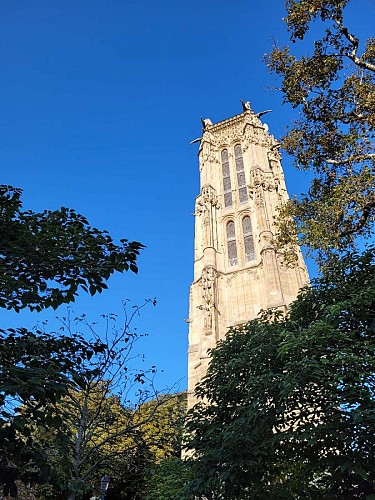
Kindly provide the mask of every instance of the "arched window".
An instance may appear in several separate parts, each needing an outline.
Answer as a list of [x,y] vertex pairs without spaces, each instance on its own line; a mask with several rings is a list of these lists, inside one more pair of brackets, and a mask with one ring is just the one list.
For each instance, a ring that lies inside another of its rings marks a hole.
[[222,169],[223,179],[224,201],[224,207],[228,207],[232,206],[232,196],[231,187],[230,170],[229,165],[228,150],[224,149],[221,153]]
[[255,259],[254,241],[253,236],[251,222],[251,220],[249,216],[245,216],[242,220],[243,235],[244,239],[245,255],[246,261],[251,261]]
[[235,225],[233,221],[229,221],[227,224],[226,228],[227,234],[228,256],[228,261],[230,266],[236,265],[237,263],[237,249],[236,242],[235,229]]
[[237,174],[237,180],[239,192],[239,197],[240,203],[244,203],[248,200],[248,196],[247,192],[245,174],[243,160],[242,149],[240,143],[234,147],[235,159],[236,168]]

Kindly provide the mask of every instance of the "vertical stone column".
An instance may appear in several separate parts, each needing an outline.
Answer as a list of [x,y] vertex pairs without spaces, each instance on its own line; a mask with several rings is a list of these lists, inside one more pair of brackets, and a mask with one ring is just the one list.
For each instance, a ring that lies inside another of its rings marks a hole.
[[[203,377],[207,369],[209,359],[207,351],[215,346],[218,334],[218,308],[217,267],[216,256],[218,249],[217,216],[217,212],[220,207],[215,189],[209,183],[202,186],[200,195],[197,199],[195,212],[196,220],[196,229],[199,233],[200,243],[196,246],[195,277],[190,296],[191,305],[190,310],[189,358],[190,370],[194,369],[195,377],[189,379],[189,408],[193,403],[194,399],[191,393],[197,380]],[[193,339],[199,338],[199,342],[193,343]]]
[[[216,256],[218,244],[217,235],[217,211],[220,207],[215,189],[211,185],[207,184],[202,187],[200,199],[197,204],[197,216],[201,218],[203,247],[202,268],[200,283],[202,293],[201,298],[201,302],[197,307],[202,311],[204,320],[204,333],[205,337],[204,342],[205,345],[203,351],[214,346],[217,333],[217,269]],[[205,356],[204,351],[201,355]]]
[[273,214],[269,214],[267,203],[269,197],[267,191],[274,189],[274,180],[271,172],[265,172],[258,166],[254,166],[250,172],[251,177],[250,182],[250,193],[254,201],[255,211],[258,227],[260,251],[263,267],[263,271],[264,279],[267,285],[267,308],[285,308],[285,301],[283,296],[276,254],[276,252],[272,243],[273,235],[270,218]]
[[216,212],[219,207],[218,199],[214,188],[211,185],[207,184],[202,187],[200,198],[197,200],[196,211],[195,215],[200,217],[202,226],[202,241],[203,251],[207,248],[213,248],[217,252],[217,219]]

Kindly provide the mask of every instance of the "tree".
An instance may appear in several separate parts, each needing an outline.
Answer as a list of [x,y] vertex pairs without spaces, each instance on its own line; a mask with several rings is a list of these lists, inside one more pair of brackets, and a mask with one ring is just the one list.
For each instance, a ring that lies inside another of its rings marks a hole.
[[104,345],[104,349],[96,352],[89,359],[83,359],[73,374],[69,390],[53,409],[60,422],[60,428],[47,433],[43,425],[32,425],[32,431],[35,439],[41,443],[49,458],[48,463],[56,475],[55,487],[51,493],[54,498],[62,491],[70,500],[90,492],[94,493],[102,475],[107,474],[111,476],[111,495],[114,496],[115,490],[121,488],[121,498],[128,498],[129,492],[140,490],[145,469],[159,457],[171,452],[176,433],[173,429],[181,415],[180,395],[160,393],[153,384],[157,368],[144,369],[138,365],[142,356],[137,354],[136,344],[142,335],[130,324],[143,306],[132,308],[130,314],[124,306],[124,324],[118,328],[115,315],[103,316],[104,326],[88,322],[85,316],[74,318],[69,314],[62,319],[62,328],[65,334],[76,335],[76,329],[86,329],[85,339],[91,337],[90,343]]
[[211,353],[212,357],[206,377],[197,388],[197,395],[201,400],[188,415],[187,429],[189,438],[187,446],[192,454],[191,466],[194,479],[190,491],[200,497],[241,499],[292,498],[372,498],[375,493],[375,336],[375,260],[374,247],[360,255],[348,252],[341,261],[333,261],[326,268],[323,275],[302,292],[285,317],[270,310],[241,329],[232,329]]
[[73,379],[78,376],[78,368],[83,359],[90,359],[92,355],[103,351],[104,345],[97,341],[90,343],[78,335],[68,336],[47,334],[39,330],[33,333],[21,328],[14,330],[0,330],[1,347],[0,359],[0,481],[4,486],[4,495],[8,490],[12,495],[17,493],[16,480],[21,479],[26,482],[43,482],[48,478],[49,472],[46,456],[40,442],[34,439],[30,424],[56,428],[61,427],[61,420],[55,411],[57,402],[66,395]]
[[[183,430],[183,424],[186,413],[186,394],[181,392],[176,394],[168,394],[145,403],[139,409],[137,420],[141,418],[144,423],[139,429],[137,451],[131,463],[127,462],[118,463],[116,473],[113,477],[114,484],[109,500],[138,499],[146,500],[147,495],[162,500],[162,496],[153,489],[158,488],[159,482],[163,482],[164,491],[170,491],[170,496],[177,485],[184,484],[184,478],[187,474],[182,471],[186,469],[184,464],[178,467],[181,460],[181,437]],[[176,463],[176,468],[172,465]],[[170,484],[166,484],[167,480]]]
[[[187,448],[191,454],[190,462],[193,480],[190,486],[190,493],[210,499],[217,498],[237,499],[242,498],[279,498],[273,484],[281,471],[273,445],[275,440],[274,428],[278,417],[276,401],[279,390],[281,367],[277,356],[279,325],[276,321],[270,322],[270,317],[266,313],[261,319],[250,322],[245,329],[230,329],[225,340],[221,340],[211,352],[211,358],[206,376],[196,389],[196,395],[201,399],[187,415]],[[253,496],[247,495],[250,488]]]
[[41,213],[35,213],[31,211],[22,211],[21,190],[8,186],[0,185],[0,307],[17,311],[23,308],[39,311],[46,307],[57,308],[60,304],[73,302],[80,289],[93,295],[107,288],[105,281],[116,271],[122,272],[128,270],[137,272],[136,259],[143,245],[136,242],[129,242],[125,239],[121,239],[121,246],[115,245],[108,233],[91,227],[83,216],[68,208],[52,211],[46,210]]
[[286,22],[292,43],[300,42],[305,39],[310,27],[322,30],[322,37],[316,41],[311,54],[298,57],[292,54],[289,47],[276,47],[266,59],[269,68],[282,78],[281,90],[284,95],[284,101],[300,111],[299,118],[281,141],[282,147],[293,156],[296,167],[314,173],[309,191],[300,198],[291,200],[280,209],[278,245],[283,248],[292,248],[297,242],[297,236],[301,236],[301,242],[323,258],[335,252],[353,247],[359,236],[367,238],[372,235],[375,215],[375,159],[374,138],[375,116],[375,38],[363,42],[352,32],[344,17],[348,0],[288,0],[286,4],[287,12]]
[[187,463],[179,457],[175,456],[163,458],[160,463],[155,465],[146,483],[146,487],[141,500],[181,500],[184,498],[192,498],[191,496],[186,497],[185,488],[191,479],[190,469]]
[[[0,185],[0,307],[17,311],[23,308],[39,311],[47,307],[57,308],[61,304],[74,301],[80,289],[93,295],[108,287],[105,282],[115,271],[122,272],[129,269],[137,273],[136,259],[143,244],[121,240],[121,246],[115,245],[108,233],[91,227],[85,218],[73,210],[65,208],[53,211],[46,210],[41,213],[22,210],[21,190],[10,186]],[[16,478],[20,477],[29,480],[45,477],[43,452],[31,438],[29,421],[53,427],[59,425],[59,418],[52,413],[58,400],[66,394],[82,365],[103,350],[103,344],[95,343],[91,346],[80,336],[49,335],[39,331],[34,333],[20,328],[11,330],[0,329],[0,440],[1,444],[0,477],[5,493],[16,494]]]
[[[154,464],[158,463],[165,458],[172,457],[181,457],[181,443],[187,407],[187,396],[184,391],[183,393],[167,394],[162,405],[158,400],[152,400],[142,405],[140,412],[143,419],[148,419],[147,423],[142,427],[142,434],[146,443],[150,450]],[[154,414],[154,419],[149,417]]]

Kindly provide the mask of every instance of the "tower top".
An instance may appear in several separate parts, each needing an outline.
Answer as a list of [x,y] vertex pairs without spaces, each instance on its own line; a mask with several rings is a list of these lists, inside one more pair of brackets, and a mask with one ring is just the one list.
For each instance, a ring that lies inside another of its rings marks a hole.
[[227,124],[237,120],[241,117],[248,115],[259,119],[262,116],[272,111],[270,109],[256,113],[252,110],[251,106],[250,101],[244,102],[241,98],[240,100],[242,107],[242,113],[238,114],[226,119],[220,121],[214,124],[209,118],[204,118],[206,119],[200,118],[203,126],[203,131],[210,130],[224,123]]
[[[246,125],[251,125],[258,129],[263,129],[266,135],[268,135],[268,125],[261,122],[260,117],[272,111],[273,110],[267,110],[256,113],[251,109],[250,101],[244,102],[241,98],[240,100],[242,107],[242,112],[238,114],[215,123],[214,123],[208,118],[201,118],[202,128],[202,136],[190,142],[192,144],[199,142],[201,147],[204,141],[211,139],[210,134],[213,133],[218,132],[234,125],[246,127]],[[268,137],[271,139],[270,146],[273,146],[276,142],[272,135]]]

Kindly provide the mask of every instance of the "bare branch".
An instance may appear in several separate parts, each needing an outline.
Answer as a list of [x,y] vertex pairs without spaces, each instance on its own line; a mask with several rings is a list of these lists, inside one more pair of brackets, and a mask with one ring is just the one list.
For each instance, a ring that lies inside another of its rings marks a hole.
[[352,46],[351,52],[343,54],[351,60],[358,66],[367,70],[375,72],[375,65],[368,62],[357,56],[357,52],[359,44],[359,39],[349,32],[348,28],[342,24],[340,19],[335,18],[334,20],[338,26],[339,30],[350,43]]
[[375,153],[367,153],[369,154],[357,155],[351,156],[351,157],[339,160],[324,158],[322,158],[323,161],[328,164],[333,165],[342,165],[351,163],[356,162],[358,162],[370,159],[375,159]]
[[343,25],[341,20],[337,18],[334,19],[334,20],[338,26],[339,30],[351,44],[353,48],[351,53],[351,56],[355,57],[358,49],[359,43],[359,39],[349,32],[348,28]]
[[354,62],[357,66],[367,70],[375,72],[375,65],[372,64],[367,61],[363,60],[364,59],[357,57],[359,56],[354,56],[350,54],[346,54],[346,56]]

